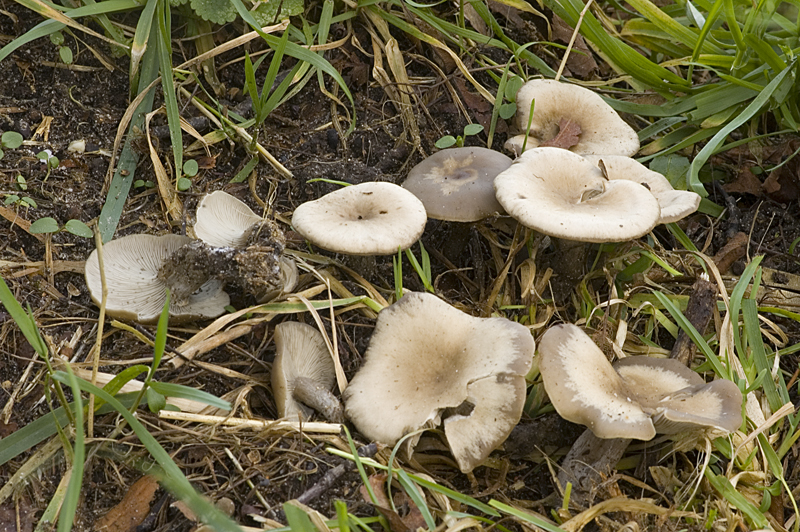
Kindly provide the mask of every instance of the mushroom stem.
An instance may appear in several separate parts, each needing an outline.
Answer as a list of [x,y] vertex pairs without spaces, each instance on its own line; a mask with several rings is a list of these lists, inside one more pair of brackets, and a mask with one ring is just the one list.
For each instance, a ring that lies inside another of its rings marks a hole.
[[[610,439],[601,439],[594,435],[590,429],[586,429],[574,444],[563,461],[557,480],[562,489],[566,489],[567,482],[573,483],[572,500],[579,506],[585,506],[592,489],[600,485],[623,456],[631,440],[622,438]],[[715,297],[709,297],[709,292],[716,294],[715,287],[707,280],[699,279],[694,285],[688,304],[689,308],[701,306],[705,300],[715,301]],[[704,312],[694,312],[686,316],[698,331],[704,331],[709,321]],[[680,356],[679,360],[688,365],[691,361],[689,357],[682,354],[676,355],[674,348],[672,358]],[[678,352],[683,354],[684,350],[679,348]],[[692,355],[690,349],[687,354]]]
[[305,377],[297,377],[294,381],[294,388],[292,393],[293,398],[318,412],[331,422],[336,423],[342,423],[344,420],[343,411],[340,400],[328,390],[312,379]]

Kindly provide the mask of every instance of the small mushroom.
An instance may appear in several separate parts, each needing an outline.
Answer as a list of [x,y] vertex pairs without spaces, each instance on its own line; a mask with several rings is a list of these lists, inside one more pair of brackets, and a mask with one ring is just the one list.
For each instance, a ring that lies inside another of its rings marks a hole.
[[[580,132],[577,144],[572,145],[569,149],[578,154],[613,154],[627,156],[632,156],[639,150],[640,144],[636,133],[599,95],[588,89],[578,86],[551,80],[531,80],[522,86],[516,96],[517,113],[516,117],[517,127],[521,134],[511,138],[505,144],[506,149],[518,155],[522,153],[523,143],[526,150],[535,148],[557,136],[562,120],[574,122],[579,126]],[[530,130],[528,126],[532,102],[534,115],[530,119]],[[530,132],[526,143],[526,131]]]
[[[135,320],[144,323],[150,323],[158,320],[166,299],[167,289],[173,288],[158,275],[166,261],[175,251],[192,242],[192,238],[176,235],[153,236],[149,235],[132,235],[113,240],[102,247],[108,293],[105,311],[112,317]],[[221,315],[229,303],[229,297],[222,289],[222,282],[213,279],[203,283],[197,291],[182,299],[171,298],[169,312],[172,320],[183,321],[198,318],[212,318]],[[85,278],[93,301],[99,305],[102,298],[102,287],[98,255],[95,249],[86,261]]]
[[343,420],[341,403],[330,391],[335,379],[334,365],[321,334],[317,329],[303,323],[287,321],[276,326],[274,336],[276,347],[276,353],[272,369],[272,389],[279,416],[283,418],[308,420],[312,413],[309,407],[319,412],[328,420],[337,423]]
[[197,207],[194,231],[196,236],[208,244],[215,247],[225,247],[244,248],[248,243],[248,239],[253,228],[262,222],[262,218],[258,216],[243,202],[231,195],[223,191],[215,191],[203,197]]
[[655,436],[656,432],[650,417],[644,413],[623,380],[593,341],[578,326],[565,324],[549,328],[539,342],[539,367],[546,391],[554,407],[563,418],[586,426],[599,438],[625,438],[649,440]]
[[557,238],[598,243],[624,241],[637,238],[651,231],[659,220],[661,209],[653,194],[640,184],[625,180],[607,180],[600,169],[579,155],[563,149],[546,147],[526,151],[510,167],[495,178],[494,185],[498,201],[512,217],[527,227]]
[[609,180],[627,180],[639,183],[649,190],[658,202],[661,210],[658,223],[662,224],[675,222],[698,210],[701,198],[697,193],[684,190],[676,190],[662,174],[653,171],[633,159],[624,156],[608,155],[587,155],[583,157],[598,167],[601,161],[605,168]]
[[505,155],[490,149],[478,147],[462,147],[442,150],[427,158],[411,169],[402,187],[411,192],[422,201],[428,217],[440,220],[460,222],[474,222],[503,211],[494,194],[493,182],[496,175],[508,168],[513,161]]
[[316,200],[304,203],[295,210],[291,223],[295,230],[314,244],[333,252],[365,256],[397,254],[398,248],[406,249],[419,239],[424,230],[427,218],[423,204],[415,195],[395,184],[381,182],[369,182],[341,188]]
[[659,359],[643,356],[636,356],[618,360],[613,367],[620,375],[634,395],[644,411],[650,415],[658,433],[673,434],[697,428],[715,428],[725,434],[734,432],[741,426],[742,420],[741,411],[742,395],[737,385],[730,380],[720,379],[707,383],[696,373],[675,359]]
[[706,384],[701,377],[675,359],[654,359],[642,356],[623,359],[612,366],[602,352],[582,330],[574,325],[565,324],[549,328],[539,343],[539,366],[546,390],[554,406],[561,416],[568,420],[586,425],[598,438],[630,438],[649,440],[657,433],[671,434],[698,429],[708,432],[725,434],[737,430],[742,422],[741,412],[742,394],[732,381],[718,380]]
[[412,292],[380,312],[365,357],[366,361],[344,392],[346,414],[364,436],[391,446],[406,434],[421,428],[438,426],[444,416],[444,432],[461,471],[470,472],[504,441],[521,416],[526,387],[524,377],[531,365],[534,342],[526,327],[502,318],[475,318],[455,309],[432,294]]
[[[225,281],[239,286],[247,292],[253,294],[258,302],[265,302],[292,291],[298,282],[297,267],[292,258],[282,255],[285,243],[283,233],[273,221],[263,219],[255,214],[247,205],[235,197],[223,191],[216,191],[204,196],[198,204],[194,229],[195,235],[206,244],[205,251],[209,259],[206,268],[211,276],[222,277]],[[226,265],[221,265],[219,258],[224,255],[229,256]],[[182,266],[185,261],[178,261]]]

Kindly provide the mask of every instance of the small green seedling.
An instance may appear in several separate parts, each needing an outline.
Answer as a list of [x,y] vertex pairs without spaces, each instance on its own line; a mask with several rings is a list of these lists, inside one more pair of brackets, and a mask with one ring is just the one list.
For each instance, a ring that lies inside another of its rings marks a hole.
[[63,63],[68,65],[72,64],[74,59],[72,50],[67,46],[64,45],[65,39],[63,35],[59,30],[50,34],[50,39],[52,43],[58,47],[59,51],[59,55]]
[[153,181],[149,180],[143,180],[139,179],[134,181],[133,186],[136,188],[151,188],[155,187],[155,183]]
[[47,173],[43,181],[46,181],[49,177],[52,170],[57,167],[60,163],[59,159],[53,155],[49,150],[43,150],[36,154],[36,157],[43,163],[47,165]]
[[464,127],[463,136],[454,137],[450,135],[445,136],[439,139],[435,144],[436,148],[443,149],[454,146],[463,147],[466,137],[479,134],[484,130],[483,126],[479,124],[469,124]]
[[23,141],[22,135],[17,132],[11,131],[5,131],[0,137],[0,159],[2,159],[4,155],[3,149],[13,149],[17,148],[22,145]]
[[37,208],[38,206],[35,201],[31,198],[26,196],[20,196],[16,194],[6,194],[5,196],[4,205],[16,205],[21,207],[30,208]]
[[196,160],[191,159],[186,161],[183,165],[183,172],[187,177],[180,177],[177,181],[176,187],[179,191],[183,191],[188,190],[191,186],[191,181],[190,177],[196,176],[199,170],[199,166]]
[[62,229],[60,228],[57,221],[51,217],[44,217],[32,223],[28,231],[32,234],[51,234],[59,232],[63,230],[80,237],[89,238],[93,238],[93,231],[84,223],[79,220],[73,219],[68,220]]

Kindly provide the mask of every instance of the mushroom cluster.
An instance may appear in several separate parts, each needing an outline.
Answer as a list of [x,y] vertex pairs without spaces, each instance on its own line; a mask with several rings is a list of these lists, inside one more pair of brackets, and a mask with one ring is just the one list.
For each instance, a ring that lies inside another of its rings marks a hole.
[[520,418],[525,399],[526,385],[524,377],[531,367],[535,342],[526,327],[503,318],[475,318],[457,310],[433,295],[425,293],[411,293],[380,312],[366,355],[366,361],[344,392],[345,412],[362,434],[376,441],[391,445],[410,432],[443,424],[448,444],[461,470],[468,473],[505,440]]
[[575,325],[565,324],[550,327],[539,342],[539,367],[548,396],[558,413],[567,420],[585,425],[599,438],[621,438],[651,440],[657,433],[668,434],[698,430],[720,435],[736,431],[742,423],[741,408],[743,398],[738,386],[731,381],[722,379],[707,383],[696,373],[675,359],[656,359],[644,356],[630,357],[621,360],[612,366],[603,353],[587,335]]

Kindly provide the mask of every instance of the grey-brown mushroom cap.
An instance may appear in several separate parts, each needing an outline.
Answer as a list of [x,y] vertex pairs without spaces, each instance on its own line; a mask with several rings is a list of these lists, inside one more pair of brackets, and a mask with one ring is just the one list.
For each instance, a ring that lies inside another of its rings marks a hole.
[[719,379],[707,384],[699,375],[675,359],[658,359],[642,356],[624,358],[614,363],[614,367],[645,412],[650,414],[658,433],[673,434],[687,430],[702,428],[713,428],[726,433],[736,431],[742,423],[741,408],[743,397],[737,385],[729,380]]
[[509,167],[513,161],[502,153],[482,147],[462,147],[442,150],[430,156],[411,169],[402,187],[411,192],[422,201],[429,218],[459,222],[474,222],[503,211],[494,194],[493,182],[496,175]]
[[[516,96],[517,113],[516,117],[517,127],[523,133],[527,131],[531,105],[535,100],[526,149],[537,148],[541,143],[553,139],[558,133],[561,119],[566,119],[577,123],[581,129],[578,143],[569,149],[575,153],[582,154],[611,154],[631,156],[638,152],[640,145],[637,133],[595,92],[579,86],[552,80],[531,80],[522,86]],[[506,145],[506,149],[520,155],[525,134],[510,138]]]
[[642,409],[633,395],[602,352],[588,336],[577,325],[563,324],[549,328],[539,342],[539,367],[547,394],[558,413],[567,420],[585,425],[599,438],[626,438],[649,440],[655,436],[656,431],[650,418]]
[[[103,255],[108,293],[105,311],[109,316],[149,323],[157,321],[166,301],[166,284],[158,278],[159,270],[170,255],[184,245],[192,241],[189,237],[174,235],[153,236],[140,234],[126,236],[112,241],[103,246]],[[183,302],[170,300],[169,312],[172,321],[184,321],[200,318],[213,318],[222,314],[230,301],[229,297],[222,289],[222,284],[216,280],[210,280]],[[98,257],[96,249],[90,255],[85,264],[85,278],[93,301],[99,306],[102,298],[102,287]]]
[[[458,407],[470,397],[469,384],[482,380],[488,381],[479,386],[482,395],[492,376],[503,375],[525,376],[531,365],[534,347],[533,337],[524,326],[502,318],[475,318],[455,309],[432,294],[411,293],[380,312],[366,355],[366,361],[344,392],[346,414],[364,436],[376,441],[391,445],[404,435],[421,427],[440,423],[443,409]],[[516,404],[518,393],[509,394],[509,387],[502,383],[494,388],[494,400]],[[488,434],[503,435],[506,431],[487,427]],[[505,428],[508,422],[496,416],[501,426]],[[492,448],[503,442],[501,438]]]
[[519,421],[524,407],[526,396],[526,382],[524,376],[511,374],[499,374],[471,382],[467,386],[468,396],[466,400],[475,407],[469,415],[454,415],[444,419],[444,428],[449,446],[462,472],[468,473],[483,462],[496,447],[505,440]]
[[299,322],[287,321],[275,326],[274,340],[277,348],[271,374],[272,390],[279,416],[295,421],[299,416],[304,420],[309,419],[312,414],[311,409],[295,400],[293,396],[294,382],[297,377],[309,378],[324,389],[329,390],[335,381],[334,365],[321,333],[314,327]]
[[700,205],[701,197],[695,192],[674,189],[667,178],[660,173],[652,171],[640,163],[628,157],[609,155],[589,155],[584,157],[596,166],[602,160],[610,180],[622,179],[637,182],[648,188],[658,202],[661,210],[659,224],[675,222],[695,212]]
[[579,155],[559,148],[544,147],[526,151],[506,170],[497,176],[494,183],[497,198],[508,214],[527,227],[557,238],[597,243],[625,241],[640,237],[652,230],[659,220],[661,210],[655,197],[642,185],[626,180],[609,181],[603,177],[600,169]]
[[240,248],[246,245],[250,228],[262,221],[246,204],[233,196],[223,191],[216,191],[204,196],[198,203],[194,228],[195,236],[213,247],[229,247]]
[[314,244],[330,251],[354,255],[386,255],[398,253],[398,248],[405,249],[414,244],[423,233],[427,219],[424,205],[414,194],[397,185],[384,182],[369,182],[341,188],[318,199],[300,205],[293,214],[292,223],[295,230]]

